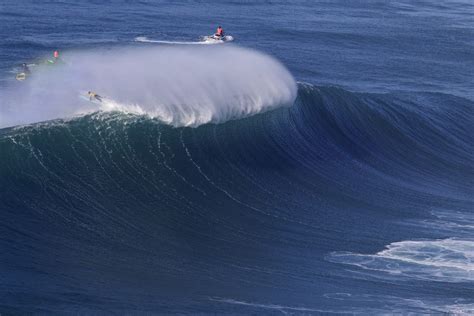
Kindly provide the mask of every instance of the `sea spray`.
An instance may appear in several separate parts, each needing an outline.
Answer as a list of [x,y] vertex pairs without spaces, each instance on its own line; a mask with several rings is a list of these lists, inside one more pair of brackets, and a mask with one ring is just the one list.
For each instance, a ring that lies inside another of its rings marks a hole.
[[[173,126],[197,126],[207,123],[219,123],[255,114],[280,107],[292,105],[296,97],[297,89],[295,81],[287,69],[272,57],[258,52],[233,46],[221,47],[180,47],[157,46],[153,47],[131,47],[112,50],[96,50],[76,52],[68,52],[64,54],[65,62],[54,66],[38,66],[28,80],[2,92],[4,105],[0,108],[0,127],[10,126],[72,116],[97,111],[120,111],[153,117]],[[91,90],[106,98],[104,102],[95,104],[79,98]]]

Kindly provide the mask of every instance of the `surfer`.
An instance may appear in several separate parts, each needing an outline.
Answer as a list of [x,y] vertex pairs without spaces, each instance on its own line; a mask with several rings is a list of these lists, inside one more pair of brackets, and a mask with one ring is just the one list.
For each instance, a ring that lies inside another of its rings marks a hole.
[[216,31],[215,36],[220,38],[224,36],[224,32],[223,28],[219,25]]
[[96,100],[100,102],[102,102],[102,97],[96,93],[92,91],[88,91],[89,100],[91,101]]
[[27,64],[25,63],[23,63],[22,66],[22,72],[26,75],[32,74],[31,73],[31,72]]

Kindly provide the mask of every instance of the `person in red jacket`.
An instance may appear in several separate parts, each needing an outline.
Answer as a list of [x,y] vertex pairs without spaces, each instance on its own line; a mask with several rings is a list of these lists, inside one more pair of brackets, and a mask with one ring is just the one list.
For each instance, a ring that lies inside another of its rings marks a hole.
[[45,62],[51,64],[61,63],[63,62],[60,57],[59,55],[59,51],[57,50],[56,49],[53,53],[53,58],[51,59],[49,59]]
[[222,27],[220,26],[219,25],[215,34],[215,36],[219,37],[223,37],[224,35],[224,31]]

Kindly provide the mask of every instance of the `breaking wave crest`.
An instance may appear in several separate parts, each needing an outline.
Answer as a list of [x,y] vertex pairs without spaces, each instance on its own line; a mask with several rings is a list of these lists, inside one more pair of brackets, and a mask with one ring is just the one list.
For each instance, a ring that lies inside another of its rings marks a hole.
[[[90,51],[65,53],[65,62],[60,65],[35,67],[33,75],[19,86],[4,91],[4,100],[5,104],[0,113],[0,126],[10,126],[72,116],[97,111],[120,111],[153,117],[173,126],[197,126],[207,123],[219,123],[255,114],[280,107],[292,105],[296,97],[297,90],[295,81],[287,69],[272,57],[255,51],[241,48],[227,46],[223,47],[157,47],[127,48],[111,51]],[[104,97],[104,102],[95,104],[91,103],[77,97],[91,90]]]

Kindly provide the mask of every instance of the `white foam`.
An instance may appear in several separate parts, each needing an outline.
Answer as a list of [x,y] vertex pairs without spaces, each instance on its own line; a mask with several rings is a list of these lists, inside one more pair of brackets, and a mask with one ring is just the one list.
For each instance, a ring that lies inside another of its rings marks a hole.
[[454,282],[470,282],[474,281],[474,240],[449,239],[431,240],[407,241],[396,242],[389,245],[383,250],[373,255],[369,254],[359,254],[347,252],[336,252],[331,254],[328,258],[330,261],[354,265],[364,269],[380,271],[394,275],[433,281]]
[[[149,39],[148,37],[144,36],[140,36],[135,38],[135,42],[150,43],[164,44],[175,45],[203,45],[216,44],[220,44],[225,43],[224,41],[214,40],[191,41],[179,41],[159,40]],[[233,41],[233,38],[230,40],[229,41]]]
[[[427,299],[422,297],[413,296],[413,293],[406,295],[409,297],[404,297],[389,295],[385,295],[338,293],[327,293],[322,296],[328,299],[338,301],[344,301],[344,307],[333,312],[339,313],[362,314],[384,314],[396,315],[419,314],[434,314],[447,313],[457,315],[472,314],[474,311],[474,305],[471,300],[459,298],[452,298],[448,297]],[[363,307],[360,306],[363,301]]]
[[[112,51],[89,51],[63,54],[66,64],[61,65],[38,67],[30,78],[13,89],[1,91],[3,104],[0,108],[0,126],[10,126],[72,116],[81,113],[87,113],[100,110],[105,111],[120,111],[154,117],[174,126],[197,126],[207,123],[219,123],[255,114],[280,107],[292,105],[296,97],[297,90],[295,81],[286,68],[270,56],[251,50],[223,45],[210,47],[202,46],[193,46],[167,47],[159,46],[121,49]],[[79,91],[92,90],[111,101],[99,105],[87,102],[77,97]]]

